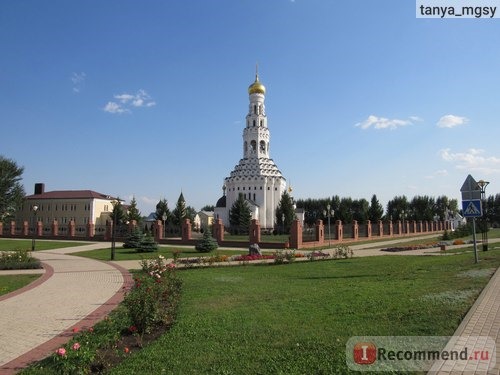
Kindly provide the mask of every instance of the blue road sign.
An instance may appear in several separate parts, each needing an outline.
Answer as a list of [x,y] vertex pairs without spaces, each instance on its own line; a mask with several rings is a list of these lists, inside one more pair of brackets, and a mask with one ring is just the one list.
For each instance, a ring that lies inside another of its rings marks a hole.
[[463,200],[462,202],[462,206],[464,217],[481,217],[482,215],[482,209],[481,200],[477,199],[478,200]]

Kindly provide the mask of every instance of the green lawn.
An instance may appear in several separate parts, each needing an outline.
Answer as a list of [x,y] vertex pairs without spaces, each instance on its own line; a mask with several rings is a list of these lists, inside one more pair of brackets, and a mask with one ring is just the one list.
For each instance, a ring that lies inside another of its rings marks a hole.
[[[22,250],[26,249],[31,250],[32,243],[32,239],[19,239],[21,240],[13,239],[8,239],[2,238],[0,241],[0,251]],[[66,247],[81,246],[88,244],[88,243],[79,242],[75,242],[55,241],[36,240],[35,250],[45,250],[62,248]]]
[[[166,246],[160,246],[157,252],[141,253],[136,252],[135,249],[126,249],[122,247],[116,247],[115,252],[115,260],[121,261],[122,260],[138,260],[152,258],[161,255],[167,258],[173,258],[173,251],[180,251],[179,256],[182,257],[196,257],[214,255],[218,253],[227,255],[244,254],[248,254],[248,251],[244,249],[240,250],[220,250],[209,253],[201,253],[195,250],[194,247],[190,248]],[[100,260],[110,260],[111,253],[111,249],[102,249],[79,252],[71,255],[80,256]]]
[[32,274],[28,275],[0,275],[0,295],[6,294],[23,287],[34,281],[39,278],[42,274]]
[[180,270],[184,284],[182,299],[177,322],[170,331],[153,344],[133,354],[110,373],[115,374],[147,373],[162,374],[349,374],[345,361],[345,344],[349,337],[365,335],[451,335],[500,263],[500,249],[481,254],[480,263],[475,266],[470,253],[451,256],[393,256],[358,258],[334,261],[303,262],[279,266],[257,266]]

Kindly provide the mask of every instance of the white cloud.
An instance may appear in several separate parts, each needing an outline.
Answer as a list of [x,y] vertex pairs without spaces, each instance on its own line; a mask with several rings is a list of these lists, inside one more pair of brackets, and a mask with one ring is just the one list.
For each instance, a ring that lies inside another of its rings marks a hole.
[[108,102],[103,109],[104,111],[109,113],[116,114],[130,113],[130,110],[126,108],[124,108],[118,104],[114,102]]
[[464,125],[469,121],[466,117],[459,116],[453,115],[446,115],[441,117],[439,121],[437,122],[437,126],[441,128],[453,128],[457,126]]
[[477,171],[485,174],[500,173],[500,158],[493,156],[486,156],[484,150],[471,148],[464,152],[453,153],[449,148],[440,151],[440,154],[443,160],[454,163],[457,169],[471,171]]
[[375,129],[392,129],[390,130],[396,129],[400,127],[410,125],[417,121],[421,121],[421,119],[415,116],[413,116],[406,120],[396,119],[390,119],[382,117],[378,117],[374,115],[370,115],[367,119],[359,123],[355,124],[356,127],[360,127],[364,130],[372,127]]
[[119,95],[114,95],[114,99],[116,99],[120,104],[113,102],[109,102],[104,108],[105,111],[111,113],[132,113],[131,108],[138,108],[143,107],[148,108],[152,107],[156,105],[156,103],[146,91],[141,89],[135,94],[124,93]]
[[73,84],[73,92],[78,93],[83,89],[85,82],[86,75],[84,72],[78,73],[74,72],[70,78],[70,79]]

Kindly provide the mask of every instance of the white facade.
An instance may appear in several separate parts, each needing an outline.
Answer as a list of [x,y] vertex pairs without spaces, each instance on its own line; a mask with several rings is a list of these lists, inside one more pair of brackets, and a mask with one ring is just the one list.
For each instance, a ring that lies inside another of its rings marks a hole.
[[258,219],[262,228],[274,228],[276,219],[275,212],[283,194],[286,190],[286,181],[270,156],[270,134],[267,124],[267,118],[265,110],[265,88],[259,81],[257,74],[255,81],[249,88],[249,108],[243,133],[243,157],[224,181],[224,192],[225,196],[218,201],[214,217],[222,219],[225,226],[229,226],[229,211],[241,193],[246,200],[252,213],[252,219]]

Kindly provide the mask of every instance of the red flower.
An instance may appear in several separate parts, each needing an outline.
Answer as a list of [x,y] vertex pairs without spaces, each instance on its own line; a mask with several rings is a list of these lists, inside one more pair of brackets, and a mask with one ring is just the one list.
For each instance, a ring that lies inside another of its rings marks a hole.
[[132,333],[137,332],[137,327],[133,325],[129,327],[129,331]]
[[72,333],[76,333],[79,332],[79,328],[75,327],[75,329],[74,327],[72,331],[74,332]]
[[127,347],[126,348],[125,346],[124,351],[127,355],[130,351],[131,350]]

